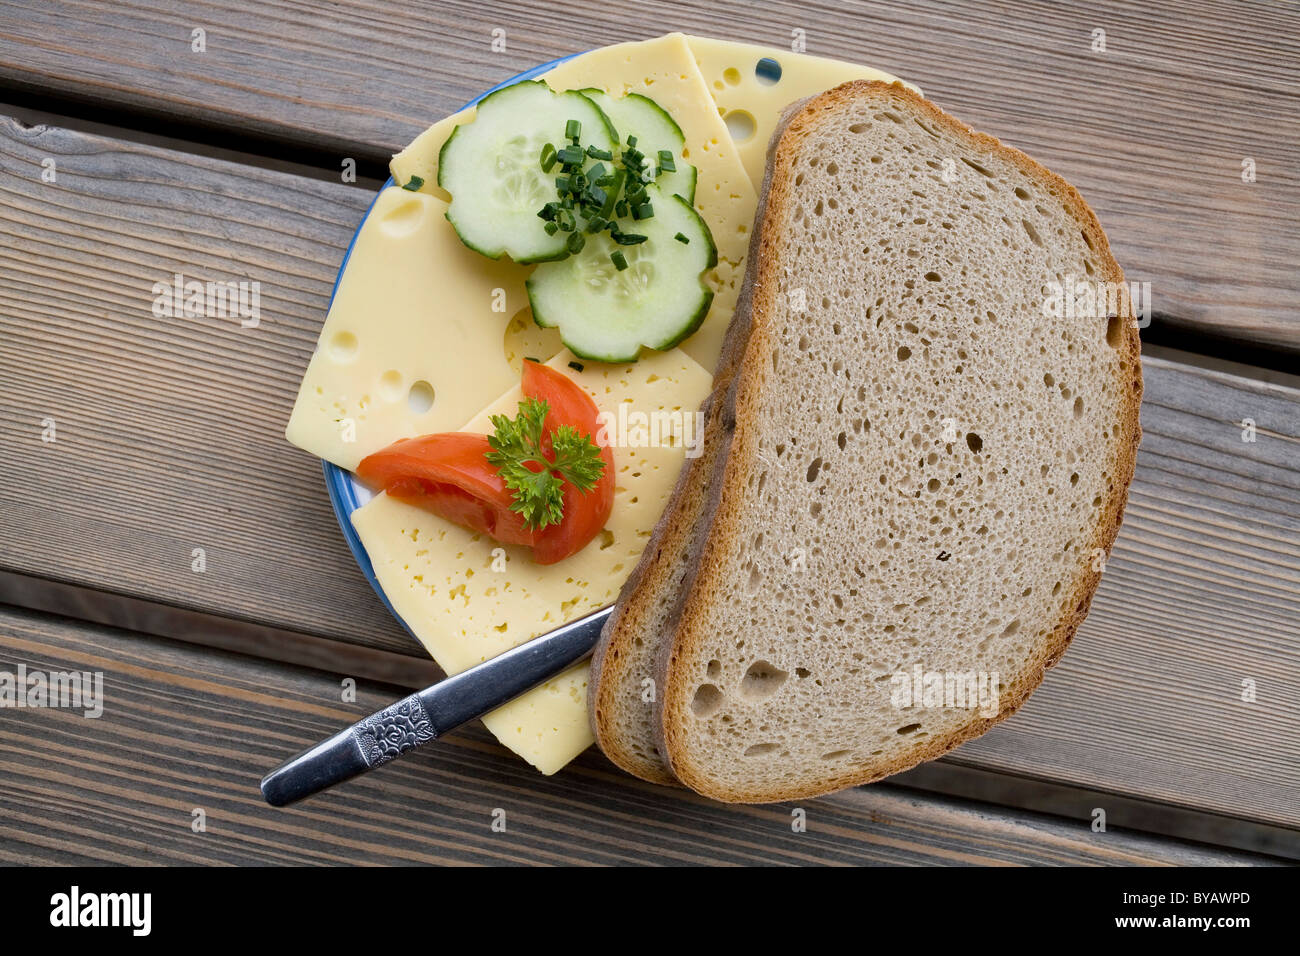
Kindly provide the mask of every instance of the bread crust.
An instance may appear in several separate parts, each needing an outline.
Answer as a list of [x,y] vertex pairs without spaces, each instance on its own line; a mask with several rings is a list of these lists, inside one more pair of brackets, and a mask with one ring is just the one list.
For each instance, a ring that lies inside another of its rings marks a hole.
[[[588,695],[589,720],[598,746],[611,761],[629,773],[647,781],[669,785],[679,784],[665,762],[648,760],[635,752],[619,734],[614,714],[619,690],[629,678],[633,641],[646,634],[645,620],[652,608],[667,599],[679,604],[689,591],[690,568],[677,593],[664,597],[676,584],[674,577],[679,567],[673,558],[685,544],[691,554],[699,554],[708,500],[707,485],[713,480],[727,393],[746,351],[752,311],[749,302],[751,283],[748,269],[714,372],[713,389],[701,408],[704,415],[703,455],[687,459],[673,491],[639,561],[622,588],[614,611],[605,625],[593,654]],[[760,197],[765,194],[772,170],[771,156],[779,137],[779,130],[769,146],[769,160]],[[747,261],[752,262],[760,247],[757,229],[751,235]],[[651,661],[656,688],[662,688],[656,654]],[[661,644],[670,643],[663,634],[654,634]],[[677,619],[676,608],[667,617],[670,624]]]
[[[1023,153],[969,127],[902,85],[871,81],[853,81],[792,106],[774,134],[745,284],[743,320],[750,325],[745,354],[721,413],[724,426],[701,526],[707,528],[688,578],[691,583],[673,615],[673,639],[661,644],[658,662],[659,701],[656,706],[660,749],[677,779],[699,793],[724,802],[762,803],[807,798],[878,780],[937,757],[983,733],[1018,710],[1065,651],[1086,615],[1102,574],[1087,567],[1080,574],[1067,612],[1004,694],[998,715],[974,719],[948,735],[936,738],[876,771],[851,770],[808,781],[751,791],[730,788],[703,775],[688,759],[685,745],[691,679],[679,662],[696,655],[707,636],[700,627],[700,613],[724,572],[723,551],[742,529],[743,516],[735,505],[753,464],[752,414],[769,365],[755,358],[771,351],[764,316],[771,313],[777,291],[774,279],[781,240],[772,212],[791,200],[786,173],[821,116],[863,97],[875,96],[916,112],[971,144],[972,148],[993,152],[1017,166],[1022,173],[1056,192],[1100,259],[1100,280],[1121,283],[1125,278],[1096,216],[1074,187]],[[1117,385],[1124,397],[1119,416],[1120,432],[1111,445],[1115,463],[1115,488],[1098,519],[1091,546],[1109,554],[1122,520],[1141,435],[1139,414],[1142,392],[1139,338],[1130,302],[1121,323],[1123,335]]]

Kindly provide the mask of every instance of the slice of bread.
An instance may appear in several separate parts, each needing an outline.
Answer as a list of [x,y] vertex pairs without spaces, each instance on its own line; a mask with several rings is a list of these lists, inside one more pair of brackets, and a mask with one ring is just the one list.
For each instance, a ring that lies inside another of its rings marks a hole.
[[[688,458],[672,494],[636,568],[625,583],[613,613],[607,621],[593,655],[588,706],[593,733],[601,750],[618,766],[641,779],[664,784],[677,783],[659,749],[656,671],[659,648],[670,635],[677,602],[684,597],[691,557],[701,549],[702,521],[723,427],[721,416],[728,390],[744,352],[749,325],[744,291],[729,325],[713,380],[713,391],[701,410],[705,423],[700,456]],[[751,239],[751,255],[756,249],[756,239]]]
[[[657,729],[673,775],[701,794],[727,801],[764,802],[807,797],[884,777],[946,752],[1016,711],[1060,657],[1087,611],[1121,519],[1140,435],[1141,375],[1137,332],[1128,298],[1072,318],[1050,313],[1062,287],[1124,281],[1097,220],[1074,188],[1023,154],[973,130],[901,86],[853,81],[792,108],[774,140],[746,282],[744,355],[720,413],[712,476],[691,478],[706,494],[685,573],[638,574],[625,599],[638,603],[642,634],[668,629],[674,637],[659,642]],[[671,591],[679,578],[688,588],[678,601]]]

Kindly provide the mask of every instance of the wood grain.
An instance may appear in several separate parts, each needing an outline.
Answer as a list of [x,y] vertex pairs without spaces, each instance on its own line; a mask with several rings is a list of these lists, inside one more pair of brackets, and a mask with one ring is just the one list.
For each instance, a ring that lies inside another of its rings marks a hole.
[[[356,190],[70,132],[0,123],[0,214],[11,241],[0,250],[1,375],[0,568],[366,647],[419,654],[366,587],[341,541],[315,462],[283,441],[283,426],[322,318],[333,273],[366,198]],[[1288,827],[1300,826],[1300,735],[1296,735],[1300,679],[1300,391],[1152,359],[1147,364],[1146,433],[1127,519],[1091,616],[1068,655],[1021,715],[958,752],[956,761]],[[243,330],[232,320],[163,320],[150,315],[151,284],[178,271],[200,278],[247,277],[263,283],[262,324]],[[43,157],[58,159],[58,184],[39,183]],[[1258,683],[1256,704],[1237,703],[1245,677]],[[191,572],[192,548],[207,550],[207,572]],[[58,442],[41,442],[41,421],[57,420]],[[1240,440],[1245,418],[1257,423],[1256,442]]]
[[[132,110],[141,120],[264,138],[268,154],[311,148],[335,168],[344,156],[382,164],[426,126],[497,82],[556,56],[676,30],[789,48],[794,30],[804,31],[808,53],[876,65],[920,84],[936,102],[976,126],[1024,149],[1077,185],[1096,209],[1131,280],[1150,282],[1161,340],[1207,333],[1300,355],[1300,95],[1300,10],[1295,5],[1171,0],[1155,3],[1016,2],[919,4],[906,0],[867,3],[637,0],[612,17],[594,17],[580,0],[523,5],[492,0],[348,0],[323,9],[294,0],[202,0],[181,6],[161,0],[55,0],[41,4],[0,2],[0,85],[97,109]],[[206,29],[206,53],[191,52],[191,30]],[[492,52],[492,30],[505,30],[506,50]],[[1256,165],[1257,182],[1241,181],[1246,158]],[[1105,53],[1093,52],[1094,30],[1105,30]]]
[[[1044,864],[1197,865],[1267,864],[1265,858],[1110,830],[1094,834],[1085,821],[1071,822],[951,800],[918,797],[885,785],[806,802],[807,832],[792,832],[792,806],[733,807],[665,791],[629,778],[592,753],[557,777],[544,778],[524,766],[478,728],[462,731],[407,758],[286,811],[264,805],[256,788],[261,775],[285,758],[389,701],[393,692],[363,684],[355,702],[342,703],[338,681],[297,669],[24,613],[0,612],[0,669],[103,671],[105,708],[99,719],[56,708],[0,710],[0,862],[76,864],[341,864],[848,865],[865,863],[976,865]],[[203,810],[204,832],[192,830],[195,810]],[[491,828],[504,812],[505,832]]]

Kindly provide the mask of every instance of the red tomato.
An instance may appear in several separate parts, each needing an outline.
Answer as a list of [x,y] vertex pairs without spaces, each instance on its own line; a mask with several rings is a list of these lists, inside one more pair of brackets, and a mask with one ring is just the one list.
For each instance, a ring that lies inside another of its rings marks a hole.
[[[589,436],[600,448],[605,467],[595,486],[585,493],[565,482],[562,523],[543,528],[534,549],[534,559],[541,564],[555,563],[581,550],[601,531],[612,513],[615,484],[615,470],[612,450],[605,441],[598,420],[599,412],[589,395],[569,377],[547,366],[525,360],[522,385],[524,396],[546,400],[549,404],[545,430],[547,434],[562,425],[572,425],[579,434]],[[550,455],[549,441],[544,441],[544,452]]]
[[525,527],[522,517],[511,509],[513,495],[485,456],[491,449],[486,435],[462,432],[442,433],[401,440],[361,461],[356,473],[365,483],[476,532],[484,533],[503,543],[531,547],[535,562],[552,565],[582,549],[602,530],[612,511],[615,479],[613,452],[602,439],[597,407],[588,395],[565,374],[531,361],[524,362],[522,389],[526,397],[548,401],[542,451],[549,458],[551,453],[550,432],[567,424],[599,445],[605,469],[594,487],[584,493],[566,481],[563,490],[563,516],[561,522],[536,531]]
[[400,440],[363,460],[355,472],[366,484],[382,489],[392,497],[424,508],[448,520],[507,544],[533,546],[541,532],[525,528],[522,516],[510,510],[513,495],[485,456],[491,450],[486,435],[453,431]]

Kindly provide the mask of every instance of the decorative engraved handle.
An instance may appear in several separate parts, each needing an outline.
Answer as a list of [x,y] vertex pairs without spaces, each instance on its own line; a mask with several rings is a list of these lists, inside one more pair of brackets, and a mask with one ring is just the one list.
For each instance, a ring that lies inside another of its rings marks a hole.
[[260,787],[267,802],[274,806],[285,806],[384,764],[449,731],[512,700],[590,654],[612,609],[607,606],[406,698],[341,731],[281,765],[264,778]]
[[434,738],[437,734],[418,696],[414,694],[364,719],[352,728],[353,737],[367,767],[372,768],[379,766]]

